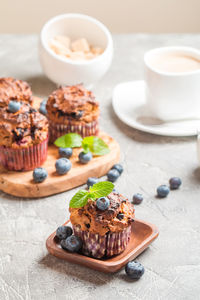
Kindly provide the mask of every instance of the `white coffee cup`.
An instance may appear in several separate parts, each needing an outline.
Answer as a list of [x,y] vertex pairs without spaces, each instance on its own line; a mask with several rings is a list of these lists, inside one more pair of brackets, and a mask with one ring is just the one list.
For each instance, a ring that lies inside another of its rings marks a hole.
[[167,121],[200,118],[200,69],[186,72],[168,72],[159,70],[152,65],[152,59],[163,53],[175,53],[179,55],[186,55],[198,60],[200,60],[200,51],[196,49],[188,47],[164,47],[151,50],[146,53],[144,57],[145,70],[146,92],[146,102],[149,114],[162,120]]

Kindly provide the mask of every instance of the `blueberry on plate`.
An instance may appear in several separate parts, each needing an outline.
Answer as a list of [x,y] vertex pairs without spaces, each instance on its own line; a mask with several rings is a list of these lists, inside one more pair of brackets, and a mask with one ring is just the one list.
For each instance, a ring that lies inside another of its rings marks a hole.
[[83,164],[87,164],[92,158],[92,153],[91,152],[83,153],[85,152],[80,152],[79,155],[79,161]]
[[95,177],[89,177],[87,181],[87,184],[88,188],[92,187],[93,185],[99,182],[99,179]]
[[72,235],[70,236],[65,239],[61,240],[61,247],[65,250],[67,250],[71,252],[77,252],[81,249],[82,245],[82,242],[80,238],[76,236]]
[[14,113],[18,112],[21,106],[21,103],[13,100],[12,100],[9,102],[8,109],[10,112]]
[[46,169],[45,168],[39,167],[40,168],[35,168],[33,172],[33,179],[36,183],[40,183],[44,181],[47,178],[48,174]]
[[120,175],[120,174],[116,169],[112,169],[107,173],[107,177],[109,181],[114,182],[117,180]]
[[143,275],[145,270],[144,269],[144,268],[141,263],[135,261],[131,261],[127,263],[125,267],[125,271],[129,278],[130,277],[132,279],[138,279]]
[[56,236],[61,240],[66,239],[68,237],[72,235],[72,228],[68,226],[61,226],[57,228],[56,232]]
[[69,159],[65,158],[61,158],[57,160],[56,159],[55,168],[56,166],[56,171],[59,175],[63,175],[67,173],[71,168],[72,165]]
[[96,204],[96,205],[99,210],[104,211],[107,209],[108,209],[108,208],[110,204],[110,200],[106,197],[101,197],[97,199]]
[[72,148],[59,148],[59,155],[62,159],[63,157],[66,158],[70,158],[71,157],[73,152]]
[[162,185],[158,187],[157,190],[157,196],[160,198],[168,197],[166,196],[168,195],[170,191],[169,187],[165,185]]
[[178,177],[172,177],[172,179],[171,177],[169,181],[170,187],[170,189],[173,190],[177,189],[181,186],[182,182],[180,178]]
[[143,194],[138,193],[134,194],[132,199],[134,200],[132,201],[134,205],[135,204],[138,205],[139,203],[140,205],[143,200],[143,196],[141,195]]
[[113,165],[114,166],[110,169],[115,169],[120,173],[118,174],[122,174],[123,170],[123,166],[120,164],[117,164]]

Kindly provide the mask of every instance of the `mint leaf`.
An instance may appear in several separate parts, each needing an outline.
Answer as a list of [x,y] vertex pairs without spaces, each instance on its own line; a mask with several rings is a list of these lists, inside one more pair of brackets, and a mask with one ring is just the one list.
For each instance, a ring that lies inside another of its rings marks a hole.
[[89,145],[85,143],[85,145],[82,141],[82,145],[83,151],[84,153],[88,153],[90,151],[89,146]]
[[95,197],[96,198],[102,197],[106,196],[111,193],[114,187],[114,184],[108,181],[103,181],[105,182],[99,182],[95,184],[91,187],[90,186],[89,193],[92,193]]
[[108,145],[100,138],[96,136],[88,136],[90,137],[85,137],[82,142],[82,146],[84,150],[88,152],[89,151],[96,155],[104,155],[110,152]]
[[88,199],[92,199],[90,200],[95,201],[96,199],[95,195],[93,193],[89,193],[88,191]]
[[87,204],[88,199],[88,195],[89,195],[88,191],[84,190],[79,190],[72,198],[69,205],[72,208],[78,208],[82,207]]
[[58,138],[54,143],[56,146],[64,148],[70,147],[71,148],[81,147],[82,143],[82,138],[79,134],[75,133],[69,133],[65,135]]

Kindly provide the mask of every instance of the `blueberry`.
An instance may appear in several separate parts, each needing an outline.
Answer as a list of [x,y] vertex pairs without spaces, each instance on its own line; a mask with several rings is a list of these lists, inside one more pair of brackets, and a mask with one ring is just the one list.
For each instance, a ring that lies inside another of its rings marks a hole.
[[120,175],[120,174],[116,169],[112,169],[107,173],[107,177],[109,181],[114,182],[117,180]]
[[33,172],[33,178],[36,183],[40,183],[44,181],[47,178],[48,174],[46,169],[41,167],[37,168],[35,168]]
[[80,238],[76,236],[72,235],[63,240],[61,240],[61,247],[65,250],[67,250],[71,252],[77,252],[81,249],[82,245],[82,242]]
[[122,174],[123,170],[123,166],[120,164],[117,164],[113,165],[112,169],[116,169],[119,173],[120,174]]
[[125,271],[129,278],[130,277],[132,279],[138,279],[144,274],[144,270],[145,271],[143,266],[139,262],[133,261],[131,261],[127,263],[125,267]]
[[87,184],[88,188],[93,186],[95,184],[99,182],[99,179],[94,177],[89,177],[87,181]]
[[48,99],[43,99],[43,101],[39,104],[42,105],[46,106],[47,102]]
[[142,194],[138,193],[137,193],[133,195],[133,204],[141,204],[142,200],[143,202],[143,198]]
[[67,173],[71,168],[72,164],[71,164],[70,160],[69,160],[66,158],[61,158],[57,160],[56,159],[55,168],[56,166],[56,171],[59,175],[63,175]]
[[41,103],[40,105],[39,112],[43,114],[44,115],[48,114],[47,113],[46,106]]
[[80,152],[79,155],[79,161],[83,164],[87,164],[92,158],[92,153],[91,152],[83,153],[85,152]]
[[117,217],[120,221],[121,220],[124,218],[124,214],[122,213],[118,213]]
[[107,210],[110,204],[110,200],[106,197],[101,197],[97,199],[96,204],[97,208],[102,211],[106,210],[106,208]]
[[68,226],[61,226],[57,228],[56,232],[56,236],[61,240],[66,239],[68,237],[72,235],[72,228]]
[[182,183],[181,179],[178,177],[172,177],[169,181],[171,191],[172,190],[174,190],[179,188]]
[[59,153],[60,157],[70,158],[71,157],[73,152],[72,149],[73,148],[59,148]]
[[8,108],[10,112],[14,113],[18,112],[21,106],[20,102],[15,101],[13,100],[12,102],[12,99],[9,103]]
[[170,189],[169,191],[169,187],[165,185],[162,185],[158,187],[157,190],[157,196],[161,198],[167,197],[167,194],[168,196]]

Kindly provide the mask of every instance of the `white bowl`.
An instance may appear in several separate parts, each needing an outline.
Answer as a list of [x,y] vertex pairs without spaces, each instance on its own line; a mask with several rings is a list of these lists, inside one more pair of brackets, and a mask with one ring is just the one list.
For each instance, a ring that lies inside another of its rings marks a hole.
[[[40,61],[44,72],[49,79],[55,83],[61,85],[70,85],[82,83],[86,86],[92,85],[103,77],[109,68],[111,64],[113,53],[113,41],[109,30],[99,21],[89,16],[80,14],[63,14],[55,17],[49,20],[43,27],[40,34],[39,53]],[[54,53],[50,48],[48,44],[49,40],[57,35],[64,35],[69,36],[72,40],[77,39],[82,37],[86,38],[91,45],[100,47],[105,49],[102,54],[93,59],[84,61],[73,61],[67,58],[64,58]]]

